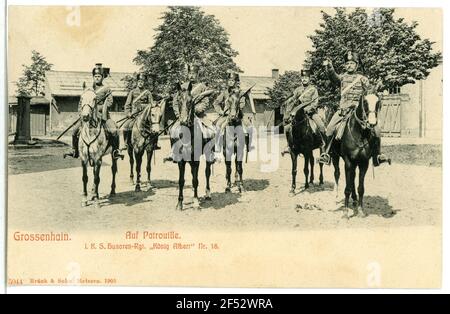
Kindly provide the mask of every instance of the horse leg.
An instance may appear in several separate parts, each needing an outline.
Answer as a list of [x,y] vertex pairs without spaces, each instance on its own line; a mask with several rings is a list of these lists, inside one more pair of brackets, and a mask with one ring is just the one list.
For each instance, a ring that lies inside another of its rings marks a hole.
[[112,159],[112,164],[111,168],[112,174],[112,182],[111,186],[110,197],[114,197],[116,194],[116,175],[118,170],[117,161],[115,158],[114,159],[111,153]]
[[199,171],[200,162],[198,161],[192,161],[190,164],[191,168],[192,180],[192,184],[194,192],[193,203],[193,207],[194,209],[198,209],[200,208],[200,204],[198,196],[198,191],[199,181],[198,177]]
[[132,147],[128,147],[127,149],[129,157],[130,169],[130,180],[133,185],[134,183],[134,154],[133,149]]
[[238,187],[239,192],[241,193],[245,192],[245,188],[243,182],[243,161],[237,161],[237,173],[239,174]]
[[310,157],[308,153],[305,153],[304,156],[305,157],[304,164],[304,168],[303,170],[305,178],[305,190],[309,188],[308,175],[309,177],[309,159]]
[[237,156],[236,155],[235,164],[235,175],[234,186],[238,186],[239,181],[239,177],[238,164]]
[[[324,184],[323,169],[323,163],[319,163],[320,174],[319,177],[319,185],[323,185]],[[319,151],[322,153],[322,150]]]
[[345,170],[346,184],[345,189],[344,214],[343,218],[348,218],[346,219],[352,218],[350,217],[348,212],[349,208],[349,201],[351,193],[352,193],[354,181],[354,177],[352,175],[354,167],[351,161],[346,156],[345,161]]
[[297,154],[291,151],[291,155],[292,167],[292,182],[291,189],[289,194],[291,197],[295,196],[296,184],[297,166]]
[[313,184],[314,182],[314,159],[312,151],[311,152],[309,156],[310,168],[311,168],[310,171],[311,171],[310,174],[310,183]]
[[[337,155],[333,155],[332,158],[334,169],[334,176],[335,180],[334,191],[336,196],[336,200],[339,196],[339,183],[340,175],[339,158],[341,158]],[[322,162],[321,164],[321,168],[323,166]]]
[[97,162],[94,166],[94,194],[93,199],[94,203],[94,207],[98,209],[99,207],[100,209],[99,198],[99,191],[98,193],[100,181],[100,176],[101,162]]
[[227,186],[225,192],[227,193],[231,192],[232,183],[231,182],[232,165],[231,161],[226,160],[225,165],[226,163],[226,174]]
[[153,188],[151,181],[151,169],[152,171],[151,163],[153,156],[153,149],[149,149],[148,151],[147,149],[147,164],[146,168],[147,174],[148,188],[149,190]]
[[88,203],[87,199],[88,195],[87,188],[88,181],[88,177],[87,170],[88,172],[87,165],[87,164],[82,162],[82,169],[83,175],[82,173],[83,191],[83,195],[81,205],[82,207],[86,207]]
[[211,174],[211,168],[213,164],[212,162],[208,162],[207,160],[206,165],[205,171],[206,183],[206,192],[205,199],[207,200],[211,200],[210,180]]
[[363,205],[363,199],[365,190],[364,185],[364,181],[365,177],[368,167],[369,163],[368,160],[364,160],[366,161],[361,162],[359,166],[359,180],[358,193],[359,197],[358,212],[358,217],[364,218],[368,216],[368,215],[365,211]]
[[135,192],[141,192],[141,168],[142,164],[143,152],[137,152],[139,153],[135,153],[136,167],[136,181]]
[[183,192],[185,181],[185,171],[186,163],[183,159],[182,161],[178,162],[179,174],[179,178],[178,182],[179,186],[179,192],[178,203],[176,209],[177,210],[183,210]]

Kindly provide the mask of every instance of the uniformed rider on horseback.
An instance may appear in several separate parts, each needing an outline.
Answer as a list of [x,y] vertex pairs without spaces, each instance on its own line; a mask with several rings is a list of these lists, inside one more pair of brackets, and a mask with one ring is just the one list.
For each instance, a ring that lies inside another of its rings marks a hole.
[[[157,106],[153,99],[151,92],[144,87],[147,81],[147,75],[143,72],[141,72],[136,75],[137,86],[129,92],[124,108],[124,111],[128,119],[123,126],[123,134],[125,145],[121,150],[127,150],[131,146],[132,132],[137,116],[148,106]],[[157,144],[154,149],[159,150],[160,148]]]
[[298,110],[303,109],[309,118],[313,120],[317,127],[317,130],[321,137],[322,141],[322,149],[325,149],[326,139],[325,130],[325,125],[321,117],[317,112],[319,101],[318,89],[310,82],[310,71],[305,69],[301,70],[301,85],[295,89],[292,95],[285,101],[284,122],[284,128],[286,137],[289,145],[283,150],[282,155],[289,154],[291,149],[289,144],[294,142],[292,136],[292,123]]
[[[357,107],[362,97],[366,95],[370,91],[374,89],[371,85],[367,77],[357,72],[358,66],[362,65],[359,55],[349,50],[344,56],[345,62],[345,73],[339,75],[336,73],[330,58],[324,61],[325,70],[330,80],[335,83],[340,85],[340,90],[341,97],[338,110],[335,113],[329,123],[326,131],[327,139],[327,146],[325,151],[320,157],[319,162],[330,165],[331,159],[329,153],[334,139],[340,140],[335,134],[341,123],[346,123],[346,119],[351,111]],[[381,130],[377,124],[372,131],[373,139],[372,144],[373,154],[373,165],[378,166],[382,163],[387,162],[390,164],[391,160],[385,155],[380,153],[381,147]]]
[[[92,71],[93,81],[93,89],[96,94],[96,106],[97,112],[103,123],[107,139],[114,150],[119,148],[119,133],[115,122],[110,118],[108,110],[113,106],[113,96],[110,87],[103,84],[104,79],[108,77],[110,73],[110,68],[104,68],[101,63],[97,63]],[[81,123],[81,119],[74,127],[72,134],[72,147],[73,151],[67,155],[75,158],[79,158],[79,139]],[[114,154],[117,158],[121,156],[117,150]],[[80,104],[77,112],[80,112]]]
[[[243,100],[239,99],[239,119],[241,119],[247,149],[252,150],[251,143],[252,128],[253,124],[256,120],[256,111],[254,101],[250,90],[243,95],[243,93],[241,89],[239,73],[229,70],[227,73],[227,87],[218,95],[213,104],[214,109],[219,116],[216,124],[218,129],[223,132],[228,122],[228,118],[231,112],[231,108],[227,105],[227,101],[231,94],[236,93],[242,96]],[[252,113],[252,120],[248,119],[244,119],[243,110],[245,106],[249,106]]]
[[[210,106],[209,99],[210,95],[212,94],[206,83],[202,82],[200,76],[200,65],[196,63],[186,65],[187,71],[187,82],[182,85],[182,89],[186,89],[190,82],[193,84],[191,94],[195,102],[197,100],[194,110],[195,114],[195,118],[194,123],[197,123],[202,131],[202,135],[205,140],[213,139],[215,136],[215,129],[211,120],[207,117],[206,112]],[[180,139],[180,124],[178,120],[170,130],[171,144],[173,144]],[[178,119],[180,115],[177,101],[177,97],[173,97],[173,108],[176,118]],[[164,162],[169,162],[167,161],[176,162],[173,149],[173,145],[168,157],[164,158]],[[211,152],[211,156],[207,156],[207,159],[214,162],[215,158],[213,152]]]

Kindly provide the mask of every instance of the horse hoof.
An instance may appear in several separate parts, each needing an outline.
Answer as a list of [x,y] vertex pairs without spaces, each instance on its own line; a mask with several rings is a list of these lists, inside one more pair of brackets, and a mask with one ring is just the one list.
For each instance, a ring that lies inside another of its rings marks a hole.
[[136,185],[135,190],[135,192],[141,192],[141,188],[140,185]]
[[179,202],[176,207],[177,212],[178,211],[182,211],[183,209],[183,203],[181,202]]
[[114,198],[116,196],[116,192],[115,191],[111,191],[109,195],[109,198]]
[[359,207],[357,211],[358,212],[357,216],[358,214],[358,218],[364,218],[368,217],[368,214],[365,212],[363,208]]
[[200,210],[200,203],[198,199],[196,197],[193,201],[193,208],[198,210],[199,208]]
[[101,207],[99,202],[98,201],[97,199],[95,202],[94,200],[94,208],[96,209],[100,209],[100,207]]
[[305,190],[309,189],[310,185],[309,187],[309,184],[305,184],[304,188]]
[[226,193],[231,193],[231,188],[229,187],[228,186],[225,190]]
[[81,207],[87,207],[88,205],[88,201],[87,200],[83,200],[81,203]]
[[210,190],[207,190],[205,194],[205,200],[210,201],[211,199],[211,194]]
[[295,189],[294,191],[290,191],[289,193],[289,197],[292,197],[290,198],[295,197]]

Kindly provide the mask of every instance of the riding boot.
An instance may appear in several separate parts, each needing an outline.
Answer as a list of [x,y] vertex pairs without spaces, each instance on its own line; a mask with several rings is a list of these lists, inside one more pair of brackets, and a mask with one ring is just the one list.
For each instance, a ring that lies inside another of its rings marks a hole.
[[158,140],[157,138],[154,146],[154,150],[161,150],[161,146],[158,145]]
[[176,163],[175,158],[174,160],[173,143],[176,141],[172,139],[171,138],[170,143],[171,145],[169,155],[163,159],[163,163],[170,162]]
[[131,132],[128,130],[124,130],[123,132],[124,146],[119,150],[123,151],[128,150],[128,147],[130,147],[131,141]]
[[113,151],[113,158],[115,159],[119,159],[119,158],[123,160],[125,155],[121,154],[121,150],[119,149],[120,143],[120,139],[119,135],[113,136],[115,135],[110,135],[111,142],[111,146]]
[[78,134],[73,134],[72,137],[72,152],[69,153],[64,156],[67,156],[72,157],[76,159],[79,158],[79,138]]
[[331,137],[327,137],[326,143],[324,151],[321,155],[318,160],[318,162],[323,164],[330,165],[331,163],[331,156],[329,155],[329,151],[330,151],[333,139],[332,135]]
[[390,166],[391,164],[391,158],[390,158],[385,155],[380,153],[381,149],[381,139],[377,137],[374,141],[374,146],[372,158],[373,164],[374,167],[378,167],[381,164],[387,162]]

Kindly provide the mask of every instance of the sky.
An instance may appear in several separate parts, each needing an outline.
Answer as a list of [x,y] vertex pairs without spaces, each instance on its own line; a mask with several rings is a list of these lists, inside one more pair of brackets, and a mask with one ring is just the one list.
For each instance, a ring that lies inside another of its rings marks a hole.
[[[54,70],[90,71],[95,63],[101,62],[116,72],[134,72],[137,68],[132,61],[136,54],[137,50],[146,49],[152,46],[156,27],[162,23],[161,14],[168,8],[154,6],[140,7],[134,6],[98,7],[30,6],[10,6],[8,14],[8,79],[11,92],[13,84],[21,74],[23,64],[30,64],[31,49],[37,50],[46,57],[48,61],[54,64]],[[273,68],[279,69],[282,73],[287,70],[297,70],[301,67],[306,51],[311,48],[311,43],[307,36],[314,33],[321,21],[321,8],[311,7],[224,7],[210,6],[201,8],[208,14],[213,14],[228,33],[232,47],[240,53],[235,60],[246,75],[270,76]],[[415,20],[419,22],[418,32],[424,38],[428,38],[436,42],[434,47],[438,51],[442,51],[442,13],[440,9],[412,9],[402,8],[396,10],[396,17],[403,17],[408,21]],[[324,8],[326,12],[333,13],[333,8]]]

